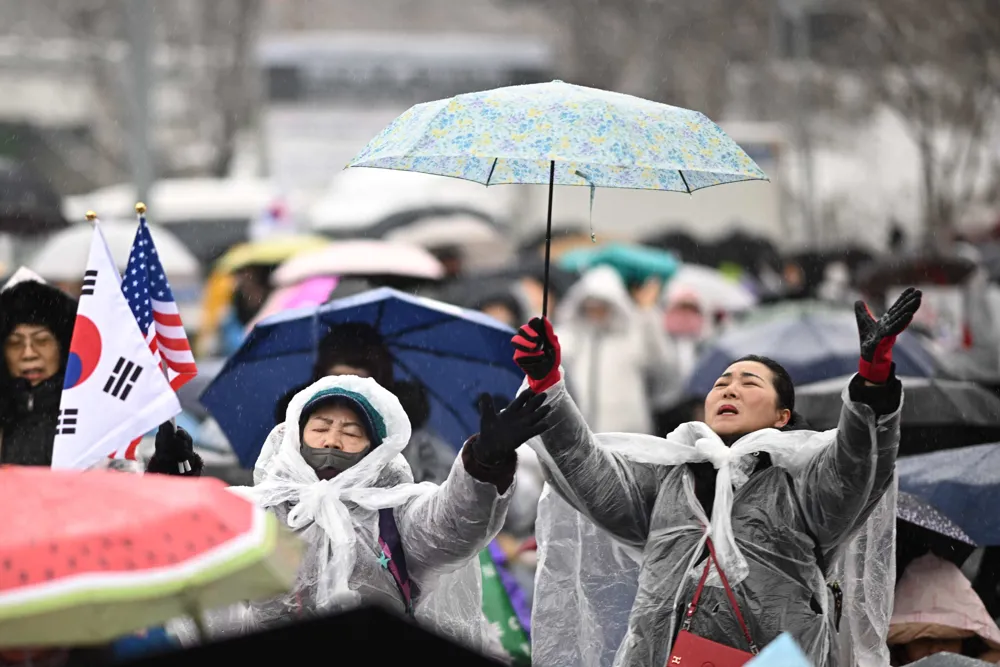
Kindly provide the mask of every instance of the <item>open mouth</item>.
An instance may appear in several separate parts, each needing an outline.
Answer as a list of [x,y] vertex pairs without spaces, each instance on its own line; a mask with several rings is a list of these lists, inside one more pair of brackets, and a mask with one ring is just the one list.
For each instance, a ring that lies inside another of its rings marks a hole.
[[21,377],[30,381],[36,381],[42,379],[44,375],[44,371],[39,368],[33,368],[29,369],[23,369],[20,373]]
[[731,415],[734,416],[739,414],[737,408],[732,405],[727,404],[720,406],[717,412],[717,416]]

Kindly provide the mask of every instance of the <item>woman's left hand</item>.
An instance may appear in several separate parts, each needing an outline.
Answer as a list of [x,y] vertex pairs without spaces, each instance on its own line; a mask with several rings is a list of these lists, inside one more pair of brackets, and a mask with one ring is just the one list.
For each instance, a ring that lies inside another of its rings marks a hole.
[[866,380],[875,384],[884,384],[891,374],[892,362],[892,349],[898,336],[909,326],[922,301],[922,291],[911,287],[906,289],[891,307],[881,317],[876,319],[866,304],[860,300],[855,303],[855,311],[859,334],[861,351],[859,365],[859,374]]

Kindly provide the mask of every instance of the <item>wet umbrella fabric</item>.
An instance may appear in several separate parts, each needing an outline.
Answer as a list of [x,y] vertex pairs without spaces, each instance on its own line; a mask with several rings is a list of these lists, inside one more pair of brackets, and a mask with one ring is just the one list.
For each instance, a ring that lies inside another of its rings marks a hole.
[[[975,383],[934,378],[901,377],[906,396],[902,410],[900,455],[906,455],[1000,441],[1000,398]],[[801,386],[796,388],[796,410],[804,416],[810,425],[820,430],[835,428],[839,419],[842,391],[851,379],[850,375]]]
[[0,529],[0,559],[5,564],[0,576],[0,647],[92,645],[106,643],[120,636],[176,618],[246,600],[265,599],[289,591],[301,561],[302,543],[270,514],[231,492],[218,480],[154,475],[142,476],[113,471],[57,471],[46,468],[10,466],[0,470],[0,502],[12,509]]
[[286,393],[310,380],[317,344],[333,325],[359,321],[372,325],[385,340],[394,359],[396,379],[417,381],[426,388],[431,405],[429,425],[457,450],[467,438],[478,430],[479,417],[475,399],[482,393],[512,398],[524,378],[511,359],[509,341],[514,331],[483,314],[385,288],[381,288],[320,306],[281,313],[258,324],[202,396],[202,401],[223,429],[242,465],[252,467],[272,426],[275,406]]
[[36,173],[22,164],[6,158],[0,158],[0,233],[9,233],[21,236],[45,234],[65,227],[69,224],[61,212],[61,196],[47,182]]
[[906,492],[899,492],[897,500],[897,533],[896,546],[897,580],[901,576],[910,562],[930,552],[959,566],[970,556],[977,546],[961,527],[930,504],[916,496]]
[[[690,396],[706,396],[718,378],[733,361],[747,354],[763,355],[774,359],[786,368],[796,386],[855,373],[858,365],[859,349],[856,319],[852,310],[791,308],[771,316],[759,316],[758,320],[736,324],[712,343],[698,361],[687,384],[687,390]],[[936,374],[934,360],[917,337],[905,331],[897,340],[893,356],[898,376],[930,377]]]
[[[392,122],[357,155],[348,167],[368,167],[437,174],[486,184],[548,184],[549,192],[546,233],[548,254],[550,248],[554,185],[565,185],[662,190],[689,193],[712,186],[751,180],[766,180],[766,175],[735,142],[703,114],[626,95],[554,81],[546,83],[506,87],[415,105]],[[547,297],[541,314],[547,315]]]
[[900,490],[911,493],[932,505],[954,521],[978,544],[984,546],[1000,546],[1000,514],[990,509],[1000,507],[1000,444],[986,444],[902,458],[896,463]]

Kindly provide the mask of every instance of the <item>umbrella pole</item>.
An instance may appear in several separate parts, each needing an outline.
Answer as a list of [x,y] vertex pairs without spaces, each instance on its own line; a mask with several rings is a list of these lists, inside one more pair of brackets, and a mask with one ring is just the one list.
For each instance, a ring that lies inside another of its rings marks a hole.
[[545,241],[544,279],[543,282],[543,303],[542,314],[543,318],[547,317],[548,309],[549,285],[549,275],[551,252],[552,222],[553,197],[554,193],[555,162],[553,159],[550,163],[550,177],[548,203],[547,223]]

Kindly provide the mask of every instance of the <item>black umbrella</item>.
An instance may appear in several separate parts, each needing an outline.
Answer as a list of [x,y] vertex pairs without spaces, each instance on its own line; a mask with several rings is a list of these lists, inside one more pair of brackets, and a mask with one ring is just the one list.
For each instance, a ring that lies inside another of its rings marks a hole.
[[949,256],[919,255],[915,256],[896,257],[872,263],[861,270],[858,274],[856,282],[858,287],[868,294],[882,296],[888,287],[901,286],[926,284],[943,285],[958,285],[970,277],[976,268],[976,263],[970,259],[958,256]]
[[[909,455],[991,442],[1000,441],[1000,398],[977,384],[936,378],[919,378],[903,377],[902,381],[905,394],[902,415],[900,455]],[[851,377],[841,377],[796,388],[796,408],[816,429],[825,430],[837,427],[842,403],[841,393]]]
[[937,509],[915,495],[900,491],[898,495],[897,504],[896,567],[897,581],[908,565],[914,560],[930,552],[960,567],[969,557],[977,546],[961,527]]
[[67,226],[68,222],[62,215],[60,196],[46,180],[22,163],[6,158],[0,158],[0,231],[17,235],[34,235],[46,233]]

